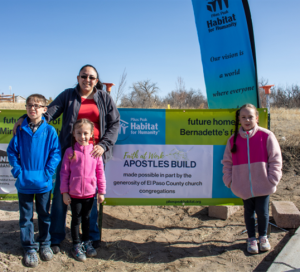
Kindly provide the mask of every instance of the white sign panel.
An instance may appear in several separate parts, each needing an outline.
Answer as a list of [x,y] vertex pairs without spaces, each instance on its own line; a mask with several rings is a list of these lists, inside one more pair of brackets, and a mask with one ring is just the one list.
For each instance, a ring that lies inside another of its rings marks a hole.
[[0,170],[1,168],[0,177],[0,194],[16,194],[17,192],[17,188],[16,190],[15,183],[16,179],[12,176],[11,171],[12,167],[10,166],[8,161],[7,152],[6,152],[8,144],[0,144]]
[[113,157],[106,166],[107,191],[106,198],[212,198],[212,182],[213,160],[213,146],[209,145],[115,145],[113,152]]

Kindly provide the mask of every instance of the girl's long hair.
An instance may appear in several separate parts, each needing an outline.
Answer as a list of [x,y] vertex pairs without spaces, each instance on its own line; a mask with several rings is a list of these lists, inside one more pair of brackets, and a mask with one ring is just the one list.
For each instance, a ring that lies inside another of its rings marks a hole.
[[250,108],[255,109],[256,115],[257,117],[259,114],[256,107],[252,104],[246,104],[241,107],[241,108],[236,111],[235,124],[235,130],[233,142],[233,146],[231,150],[231,153],[235,153],[237,150],[236,140],[238,135],[239,120],[240,112],[242,109],[246,108]]
[[75,146],[76,140],[74,136],[75,130],[75,129],[80,127],[84,124],[89,124],[91,126],[91,130],[93,142],[93,145],[95,145],[95,141],[93,131],[94,133],[94,123],[89,120],[89,119],[84,118],[76,121],[73,126],[73,129],[71,142],[71,146],[73,150],[73,152],[72,156],[69,157],[70,160],[75,159],[76,159]]

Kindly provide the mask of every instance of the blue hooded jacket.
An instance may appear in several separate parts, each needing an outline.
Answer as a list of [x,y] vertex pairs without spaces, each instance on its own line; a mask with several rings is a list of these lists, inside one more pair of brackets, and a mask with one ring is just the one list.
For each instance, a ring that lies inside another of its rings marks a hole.
[[27,118],[25,118],[21,126],[22,130],[18,129],[16,134],[9,143],[7,150],[9,162],[12,167],[13,167],[11,171],[13,176],[17,179],[15,185],[18,191],[19,192],[25,194],[36,194],[48,192],[52,189],[52,177],[55,172],[55,170],[61,159],[61,150],[60,145],[56,131],[52,126],[48,125],[43,116],[42,118],[43,122],[34,134],[31,130],[28,124]]

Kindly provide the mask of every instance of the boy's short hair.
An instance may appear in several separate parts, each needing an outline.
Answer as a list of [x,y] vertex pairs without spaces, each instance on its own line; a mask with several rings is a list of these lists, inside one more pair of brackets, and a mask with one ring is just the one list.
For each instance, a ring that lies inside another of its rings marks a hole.
[[29,96],[28,96],[26,100],[26,104],[28,104],[28,102],[32,99],[36,99],[40,102],[45,106],[46,106],[47,102],[46,98],[42,95],[40,94],[33,94]]

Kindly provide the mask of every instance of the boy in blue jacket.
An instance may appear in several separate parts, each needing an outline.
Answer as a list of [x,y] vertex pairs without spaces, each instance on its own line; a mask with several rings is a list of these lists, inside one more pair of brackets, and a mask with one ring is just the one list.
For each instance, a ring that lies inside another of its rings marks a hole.
[[[12,167],[12,175],[17,179],[15,185],[18,191],[20,218],[19,222],[20,226],[20,234],[22,246],[25,252],[24,257],[24,265],[30,267],[36,267],[38,263],[37,251],[39,250],[41,259],[45,261],[50,261],[53,257],[53,253],[50,247],[50,216],[49,212],[52,183],[52,176],[55,172],[55,170],[61,159],[61,149],[56,131],[52,126],[48,125],[44,119],[43,114],[47,111],[46,100],[44,96],[39,94],[32,94],[26,100],[26,108],[28,117],[22,122],[21,129],[18,129],[16,134],[9,143],[7,150],[9,162]],[[34,196],[35,196],[36,210],[38,217],[39,235],[37,241],[34,240],[33,207]]]

